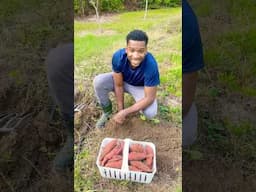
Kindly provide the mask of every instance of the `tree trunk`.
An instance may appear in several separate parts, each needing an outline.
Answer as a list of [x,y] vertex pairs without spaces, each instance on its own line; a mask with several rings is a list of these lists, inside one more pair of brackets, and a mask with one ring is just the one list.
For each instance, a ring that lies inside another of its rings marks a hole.
[[83,0],[80,0],[80,6],[83,17],[85,13],[84,8]]
[[146,0],[145,8],[144,19],[145,20],[147,15],[148,9],[148,0]]
[[98,5],[99,7],[99,0],[96,1],[96,4],[95,1],[91,0],[90,0],[90,4],[94,7],[96,14],[96,23],[97,21],[99,28],[101,34],[102,32],[102,30],[99,18]]

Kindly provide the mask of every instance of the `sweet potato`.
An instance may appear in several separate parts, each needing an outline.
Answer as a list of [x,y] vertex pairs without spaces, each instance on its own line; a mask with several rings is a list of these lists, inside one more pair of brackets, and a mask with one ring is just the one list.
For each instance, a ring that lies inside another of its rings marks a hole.
[[122,165],[122,160],[117,161],[107,162],[107,165],[106,163],[105,167],[109,167],[114,168],[121,169]]
[[139,172],[143,171],[134,166],[130,165],[129,168],[129,170],[134,171],[141,171]]
[[122,156],[120,155],[115,155],[110,159],[107,161],[110,162],[122,160]]
[[130,165],[134,166],[144,172],[152,172],[152,170],[145,164],[140,161],[130,161]]
[[102,161],[106,154],[108,154],[117,144],[118,140],[116,139],[114,139],[111,141],[104,147],[100,156],[100,159],[98,160]]
[[122,141],[117,142],[117,145],[106,155],[105,156],[102,162],[103,167],[104,166],[108,160],[112,158],[114,155],[118,155],[122,153],[124,145],[124,142]]
[[128,156],[128,160],[142,160],[146,158],[146,153],[132,152],[130,152]]
[[150,156],[146,158],[146,160],[145,164],[151,169],[152,169],[153,163],[153,157]]
[[142,152],[140,153],[144,152],[144,148],[143,145],[139,144],[135,143],[137,144],[131,144],[129,148],[130,150],[130,152]]
[[148,156],[151,155],[152,155],[153,158],[154,154],[153,150],[150,146],[146,145],[145,149],[146,153]]
[[147,156],[146,159],[146,165],[150,168],[152,169],[153,161],[154,154],[153,149],[149,146],[147,145],[145,148]]

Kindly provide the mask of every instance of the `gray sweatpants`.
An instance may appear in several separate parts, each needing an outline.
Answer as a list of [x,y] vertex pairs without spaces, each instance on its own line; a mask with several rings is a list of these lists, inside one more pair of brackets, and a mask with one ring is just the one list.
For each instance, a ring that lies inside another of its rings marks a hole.
[[[114,91],[114,82],[112,74],[112,72],[108,73],[106,73],[97,75],[94,79],[93,83],[96,96],[100,105],[105,106],[109,103],[109,93]],[[134,86],[124,82],[124,92],[128,93],[132,95],[136,102],[144,98],[144,86]],[[154,117],[157,113],[157,100],[155,99],[153,103],[143,110],[142,111],[146,117],[150,119]]]
[[183,116],[182,125],[182,145],[184,146],[188,146],[194,143],[197,138],[197,123],[198,119],[197,110],[195,103],[192,103],[192,104],[188,113],[184,118]]
[[51,50],[47,56],[46,60],[47,76],[50,90],[50,94],[53,98],[55,102],[59,107],[62,114],[63,115],[72,117],[74,109],[74,58],[74,48],[72,43],[68,44],[64,44],[57,47]]

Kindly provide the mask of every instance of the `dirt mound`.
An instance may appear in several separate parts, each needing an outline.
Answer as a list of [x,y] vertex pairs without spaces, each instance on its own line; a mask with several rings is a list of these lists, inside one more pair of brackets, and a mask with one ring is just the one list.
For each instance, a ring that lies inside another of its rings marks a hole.
[[[53,191],[60,192],[68,191],[73,185],[72,180],[73,174],[68,173],[64,176],[57,174],[52,171],[52,161],[60,147],[59,145],[63,142],[62,137],[63,131],[60,125],[52,126],[48,126],[46,119],[47,112],[41,112],[41,113],[29,121],[23,126],[18,127],[16,131],[4,134],[0,134],[0,152],[1,156],[0,161],[0,191],[4,192],[7,191]],[[66,182],[67,179],[71,182]]]

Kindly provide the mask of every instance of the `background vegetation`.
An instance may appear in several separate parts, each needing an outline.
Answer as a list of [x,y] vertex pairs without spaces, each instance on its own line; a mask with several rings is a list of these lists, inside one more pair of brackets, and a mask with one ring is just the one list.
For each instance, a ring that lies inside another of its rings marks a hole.
[[[219,191],[255,191],[256,187],[252,181],[256,172],[256,144],[255,140],[256,130],[255,112],[256,100],[256,83],[255,79],[256,65],[255,61],[256,35],[255,14],[256,8],[255,3],[249,0],[243,1],[239,0],[235,1],[231,0],[223,1],[218,0],[213,2],[208,0],[203,2],[196,0],[191,0],[190,2],[198,17],[204,49],[205,68],[201,72],[197,92],[197,97],[196,102],[198,106],[199,114],[199,138],[197,143],[184,153],[184,173],[192,173],[189,175],[184,175],[184,182],[199,188],[202,191],[217,191],[214,182],[225,182]],[[203,178],[206,183],[200,185],[192,175],[199,172],[198,180]],[[227,178],[221,179],[222,175],[227,175],[237,180],[236,184]],[[202,167],[208,163],[208,169]],[[194,169],[190,168],[193,164]]]
[[[98,11],[104,13],[109,12],[113,13],[114,12],[120,12],[130,10],[130,11],[135,10],[140,10],[145,8],[145,5],[146,1],[144,0],[98,0]],[[81,16],[90,14],[94,13],[94,9],[92,5],[91,6],[91,2],[93,2],[97,3],[97,0],[74,0],[74,10],[75,16]],[[181,5],[181,1],[179,0],[148,0],[148,8],[150,9],[154,9],[170,7],[176,7]]]
[[19,1],[15,0],[0,0],[0,69],[0,100],[1,128],[6,123],[3,119],[3,114],[15,114],[20,115],[27,111],[33,117],[28,119],[18,126],[15,130],[8,133],[0,133],[0,191],[38,191],[42,190],[57,191],[69,191],[73,185],[72,181],[73,177],[73,173],[69,173],[69,177],[62,178],[52,172],[52,161],[60,147],[64,133],[59,121],[53,125],[49,126],[49,113],[52,103],[52,99],[48,91],[48,86],[44,61],[50,49],[55,47],[60,43],[73,42],[73,4],[68,0],[58,1],[36,0]]

